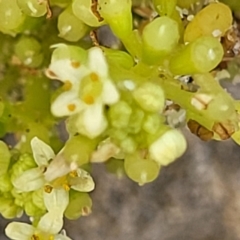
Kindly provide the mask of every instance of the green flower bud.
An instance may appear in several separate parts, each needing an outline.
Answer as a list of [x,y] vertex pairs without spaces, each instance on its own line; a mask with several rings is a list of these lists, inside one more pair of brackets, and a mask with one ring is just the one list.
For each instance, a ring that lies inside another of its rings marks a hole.
[[216,67],[221,61],[224,53],[223,48],[220,42],[215,38],[211,36],[204,36],[200,37],[191,43],[185,46],[174,54],[170,60],[169,68],[172,73],[176,75],[184,75],[198,73],[205,73],[210,71]]
[[172,130],[167,131],[162,135],[154,142],[150,145],[149,150],[149,154],[150,158],[156,161],[159,165],[163,165],[165,166],[171,163],[179,157],[184,153],[187,147],[187,144],[185,139],[182,133],[179,131],[175,129],[170,129]]
[[70,192],[70,197],[68,206],[64,213],[67,218],[71,220],[73,220],[77,219],[81,216],[86,216],[90,214],[91,212],[92,205],[92,201],[88,193],[83,193],[72,190]]
[[8,173],[4,173],[6,174],[0,176],[0,190],[1,192],[5,192],[12,191],[10,190],[14,187],[13,186],[11,182],[10,177]]
[[146,183],[151,182],[156,179],[159,173],[160,167],[155,161],[149,159],[145,159],[140,156],[140,154],[136,153],[127,156],[124,161],[124,166],[127,176],[140,185],[142,185]]
[[24,207],[24,209],[27,215],[30,216],[42,216],[45,212],[45,210],[39,209],[29,198],[29,200],[25,202]]
[[18,177],[24,172],[29,169],[36,167],[36,164],[32,156],[28,154],[24,154],[20,156],[18,160],[13,166],[11,170],[11,181],[13,181]]
[[[155,19],[147,25],[146,26],[143,30],[142,36],[143,42],[143,61],[149,64],[153,64],[157,63],[162,60],[162,58],[168,55],[176,46],[179,40],[180,36],[179,32],[178,23],[170,18],[166,16],[162,16],[164,17],[159,17]],[[168,30],[171,29],[171,31]]]
[[33,204],[39,208],[40,209],[45,210],[46,208],[44,203],[43,194],[43,189],[41,189],[43,188],[39,189],[33,192],[32,194],[32,198]]
[[110,27],[116,36],[120,38],[125,38],[129,36],[131,34],[132,30],[132,19],[131,4],[131,0],[121,0],[123,1],[115,0],[99,0],[99,10],[101,15],[104,19],[110,26]]
[[[4,174],[7,172],[10,161],[11,155],[7,146],[3,141],[0,141],[0,177],[3,173]],[[1,101],[0,103],[1,105]]]
[[120,101],[110,107],[109,113],[109,117],[111,125],[116,128],[123,128],[127,127],[129,122],[132,111],[132,109],[127,102],[123,101]]
[[143,110],[151,112],[162,112],[163,109],[165,105],[165,102],[164,93],[161,87],[158,85],[148,82],[141,84],[137,89],[135,89],[133,93],[133,97]]
[[157,12],[158,12],[160,16],[165,16],[163,15],[167,16],[171,17],[171,16],[173,13],[176,7],[177,0],[153,0],[153,3],[155,7]]
[[5,198],[1,197],[0,200],[1,204],[0,205],[0,212],[4,218],[9,219],[15,218],[16,217],[20,217],[22,214],[23,213],[20,207],[19,207],[15,204],[13,199],[7,198]]

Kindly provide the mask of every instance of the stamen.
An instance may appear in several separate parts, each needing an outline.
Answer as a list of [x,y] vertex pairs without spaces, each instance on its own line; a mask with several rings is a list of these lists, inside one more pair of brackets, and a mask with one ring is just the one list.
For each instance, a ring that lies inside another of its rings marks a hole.
[[64,190],[69,191],[70,190],[70,186],[68,184],[64,184],[62,185],[64,189]]
[[67,107],[69,111],[73,112],[76,108],[76,105],[74,104],[69,104]]
[[57,75],[52,71],[48,69],[46,71],[46,75],[51,78],[57,78]]
[[44,187],[44,191],[47,193],[51,193],[51,192],[53,188],[53,187],[49,185],[45,185]]
[[40,240],[40,238],[36,235],[35,234],[31,236],[31,240]]
[[72,177],[78,177],[77,171],[73,171],[68,174]]
[[94,82],[99,81],[99,76],[95,73],[93,71],[90,75],[90,79]]
[[90,104],[89,105],[94,103],[94,98],[90,95],[88,95],[84,97],[83,100],[86,104]]
[[90,208],[86,206],[85,205],[82,209],[81,214],[82,212],[82,216],[89,216],[87,215],[91,214],[91,208]]
[[69,91],[72,87],[72,83],[68,80],[66,82],[65,80],[65,84],[64,82],[63,88],[65,91]]
[[81,63],[80,65],[80,62],[76,61],[71,61],[71,65],[73,68],[77,68],[80,67]]

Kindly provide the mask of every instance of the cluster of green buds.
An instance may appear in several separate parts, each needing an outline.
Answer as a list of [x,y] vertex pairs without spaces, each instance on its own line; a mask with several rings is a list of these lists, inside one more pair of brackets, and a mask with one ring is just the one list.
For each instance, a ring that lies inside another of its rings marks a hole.
[[[22,35],[14,40],[6,40],[1,50],[8,49],[7,53],[0,54],[0,60],[7,62],[11,66],[0,83],[0,136],[4,137],[8,133],[13,132],[17,145],[10,149],[4,142],[0,140],[0,212],[2,216],[9,219],[22,216],[24,212],[30,217],[32,225],[13,222],[6,227],[6,235],[14,240],[32,239],[37,240],[65,240],[70,239],[62,229],[64,217],[72,220],[91,213],[92,202],[88,193],[94,190],[95,184],[90,174],[90,166],[94,163],[104,163],[109,171],[115,173],[120,177],[125,175],[140,185],[154,181],[159,175],[161,167],[167,166],[183,155],[187,147],[186,139],[178,127],[187,125],[191,131],[203,140],[224,140],[231,137],[240,144],[239,116],[240,103],[221,87],[214,71],[221,62],[225,53],[221,40],[232,27],[232,13],[228,6],[220,2],[188,0],[157,0],[141,2],[151,13],[147,21],[137,23],[132,12],[135,2],[130,0],[10,0],[0,0],[0,32],[13,36]],[[107,48],[101,45],[95,32],[104,25],[108,25],[115,36],[121,41],[124,49]],[[46,21],[43,16],[49,19],[57,13],[61,12],[57,17],[57,35],[45,40],[51,26],[39,28],[44,32],[42,40],[34,31]],[[64,124],[68,138],[64,142],[56,130],[56,123]],[[22,94],[16,96],[8,94],[8,88],[18,85]],[[94,41],[92,46],[84,39],[90,33]],[[11,74],[18,66],[17,85]],[[184,79],[193,78],[192,87]],[[14,42],[13,51],[8,44]],[[49,58],[50,44],[52,52]]]

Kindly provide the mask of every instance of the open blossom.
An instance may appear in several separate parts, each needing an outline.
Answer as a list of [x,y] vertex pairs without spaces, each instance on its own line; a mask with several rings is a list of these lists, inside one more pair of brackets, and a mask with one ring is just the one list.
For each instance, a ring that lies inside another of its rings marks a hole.
[[72,240],[64,234],[58,234],[61,229],[62,229],[63,225],[63,215],[66,208],[69,202],[68,194],[62,189],[54,189],[49,193],[44,192],[44,202],[48,211],[45,215],[42,216],[37,226],[35,227],[27,223],[13,222],[10,223],[5,230],[7,236],[14,240],[27,240],[31,239],[42,240]]
[[20,175],[20,176],[13,180],[13,184],[16,189],[20,192],[28,192],[37,190],[45,185],[46,186],[51,188],[63,188],[68,191],[71,188],[83,192],[88,192],[93,190],[95,185],[91,176],[87,172],[82,169],[77,167],[74,163],[70,164],[70,165],[66,163],[64,159],[61,155],[61,151],[56,157],[51,147],[36,137],[31,140],[31,147],[33,152],[33,156],[36,163],[38,167],[27,170]]
[[[71,61],[70,56],[61,59],[53,57],[51,64],[47,72],[47,76],[51,78],[56,78],[65,83],[63,87],[66,91],[59,95],[54,101],[51,106],[51,110],[54,115],[59,117],[75,115],[74,121],[78,132],[91,138],[94,138],[103,132],[107,126],[107,121],[104,115],[104,105],[111,105],[115,103],[119,100],[119,94],[108,73],[108,65],[101,49],[95,46],[88,51],[88,58],[85,64],[83,56],[82,62],[78,61]],[[61,44],[56,46],[58,51],[62,49],[66,52],[66,49],[71,47]]]

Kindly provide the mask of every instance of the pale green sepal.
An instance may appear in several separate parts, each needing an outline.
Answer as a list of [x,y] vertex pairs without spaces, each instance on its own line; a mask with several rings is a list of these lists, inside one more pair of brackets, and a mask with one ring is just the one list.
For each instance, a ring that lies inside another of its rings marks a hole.
[[34,233],[35,229],[30,225],[25,223],[15,222],[10,222],[12,223],[8,224],[5,230],[6,235],[11,239],[14,240],[29,240],[30,238]]
[[50,159],[51,161],[55,156],[55,154],[51,147],[41,140],[39,138],[35,137],[31,140],[31,146],[33,153],[34,159],[38,166],[47,166]]
[[78,170],[77,168],[77,177],[69,177],[69,182],[71,186],[72,189],[82,192],[89,192],[95,189],[95,184],[92,178],[89,173],[84,170],[79,168]]
[[40,220],[38,224],[37,229],[42,230],[40,231],[48,233],[52,234],[56,234],[62,229],[63,225],[63,215],[56,210],[55,211],[51,211],[45,214]]
[[50,193],[44,192],[43,199],[44,197],[44,203],[46,207],[46,209],[50,212],[54,211],[61,215],[65,210],[69,202],[69,194],[66,190],[62,189],[53,189]]
[[3,141],[0,141],[0,176],[5,173],[7,172],[10,160],[11,155],[7,146]]
[[40,188],[44,185],[45,182],[42,169],[38,168],[34,168],[24,172],[24,173],[12,181],[13,184],[15,188],[21,192],[27,192],[34,191]]

